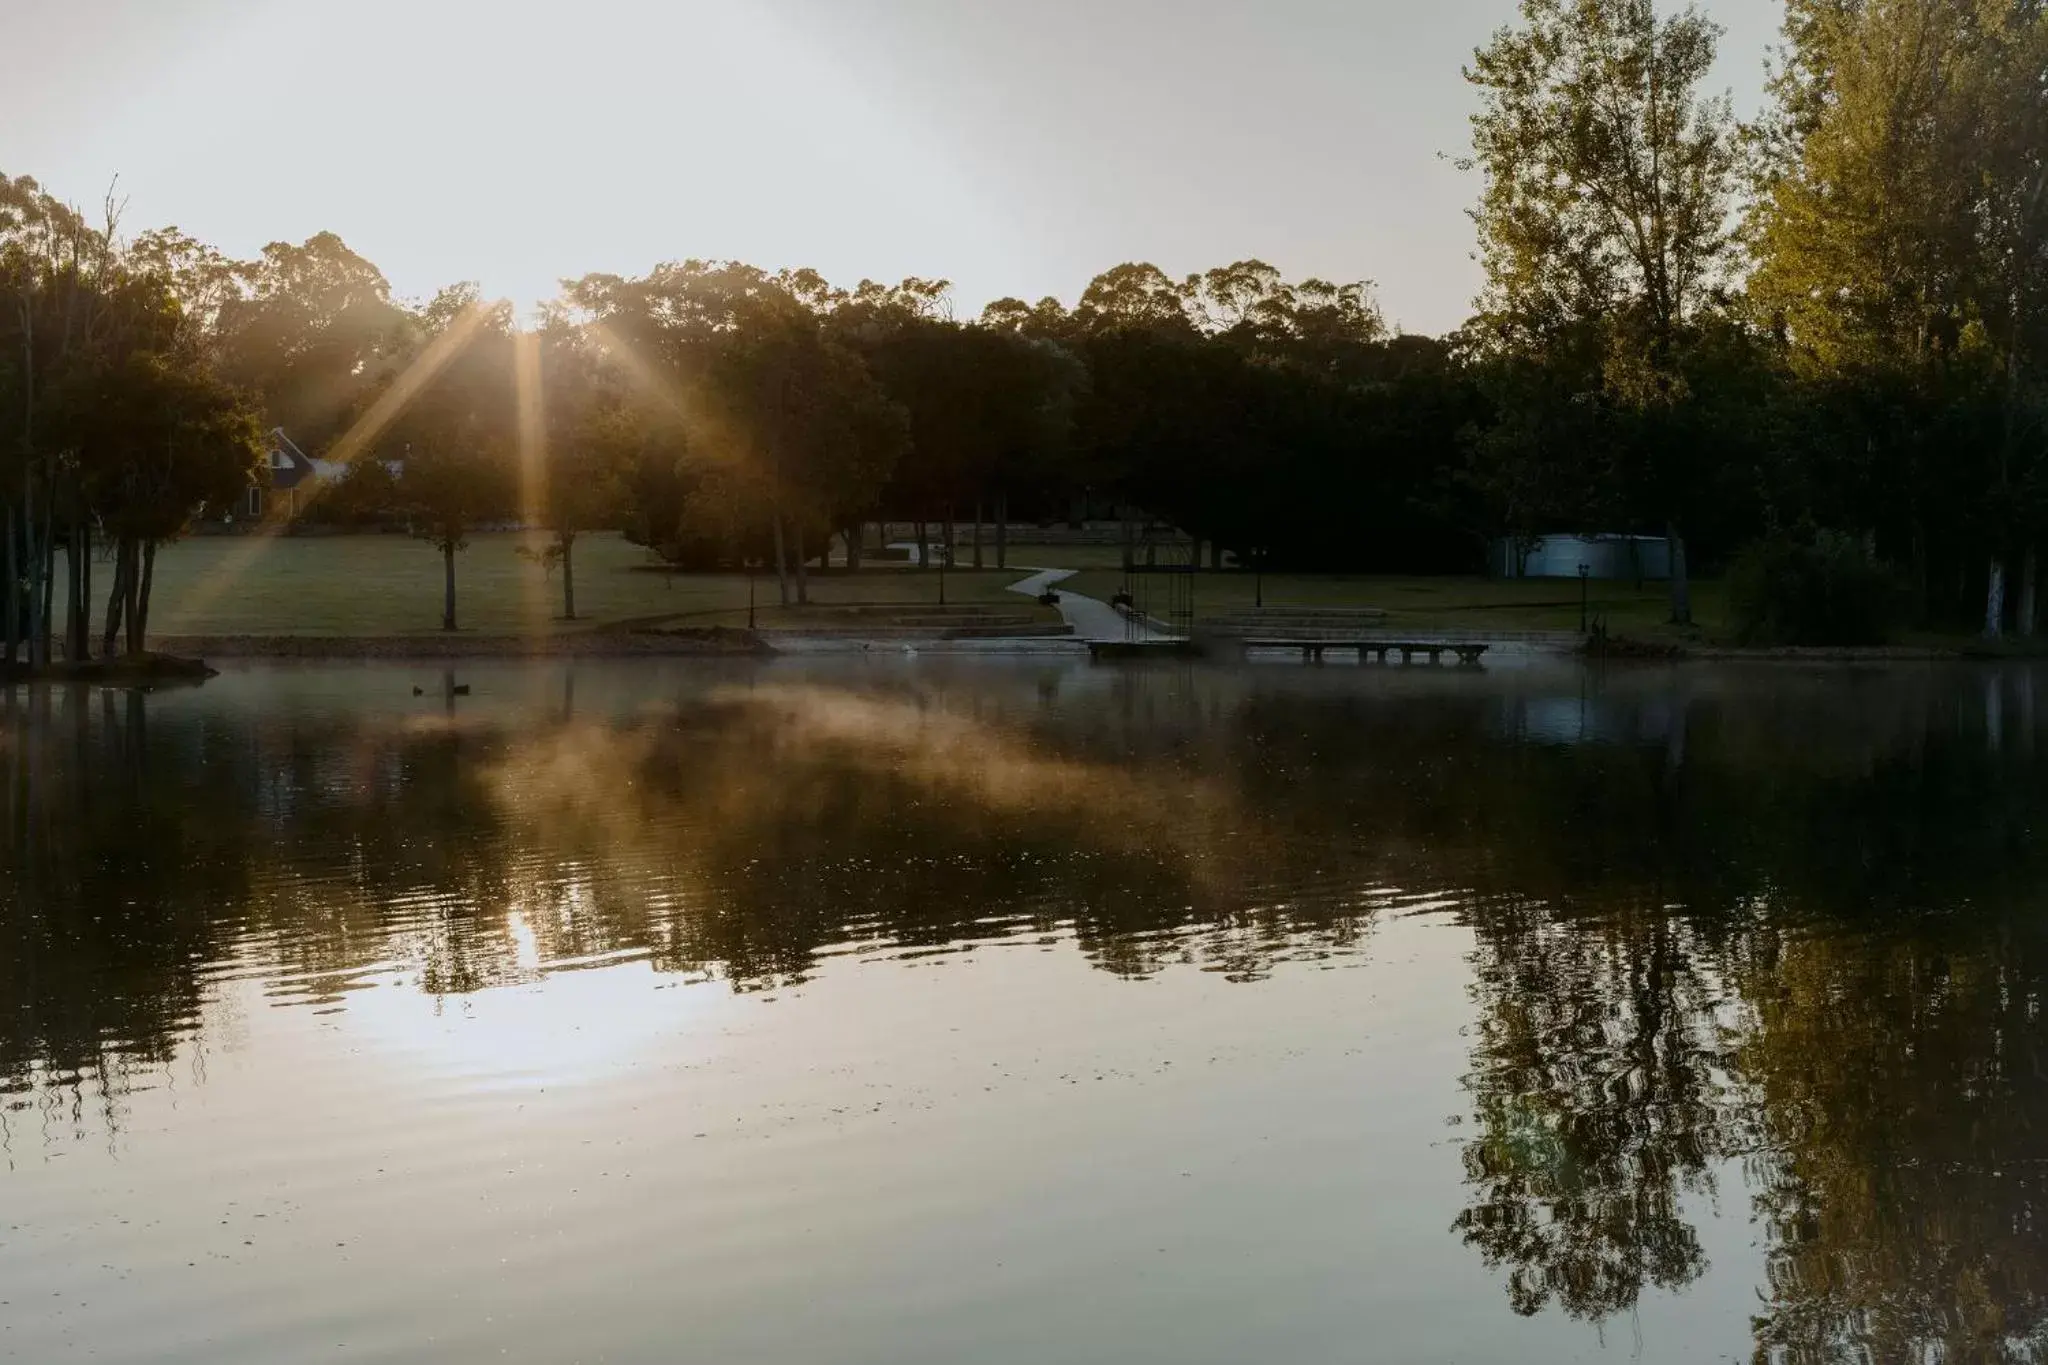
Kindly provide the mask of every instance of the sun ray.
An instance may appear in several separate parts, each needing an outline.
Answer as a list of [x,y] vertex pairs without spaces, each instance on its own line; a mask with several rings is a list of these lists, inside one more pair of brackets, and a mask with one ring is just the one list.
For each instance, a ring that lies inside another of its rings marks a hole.
[[744,463],[748,446],[712,408],[680,378],[649,361],[614,330],[599,322],[590,324],[589,335],[603,348],[606,359],[613,362],[632,388],[676,420],[694,446],[693,455],[703,460],[726,463]]
[[[473,304],[461,312],[409,364],[329,450],[326,461],[347,469],[428,385],[470,342],[488,319],[489,309]],[[196,582],[177,613],[188,631],[217,599],[248,573],[289,525],[290,519],[315,503],[327,485],[315,484],[295,509],[273,502],[257,527],[245,535],[208,576]]]
[[[521,523],[529,535],[545,521],[547,442],[538,334],[520,331],[513,338],[512,359],[516,417]],[[536,585],[530,576],[523,579],[529,635],[544,633],[549,613],[545,577]]]

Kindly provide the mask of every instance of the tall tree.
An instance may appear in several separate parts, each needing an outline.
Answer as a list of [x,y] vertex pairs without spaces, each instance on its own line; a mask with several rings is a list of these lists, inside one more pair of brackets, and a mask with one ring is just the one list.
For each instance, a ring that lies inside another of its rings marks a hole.
[[889,487],[895,506],[950,521],[955,510],[973,509],[975,567],[982,567],[981,525],[991,504],[997,515],[999,568],[1006,552],[1007,495],[1013,486],[1043,475],[1065,443],[1076,376],[1071,356],[1062,349],[999,329],[916,319],[886,331],[866,346],[870,364],[886,392],[907,413],[909,441]]
[[174,275],[192,279],[195,290],[216,290],[222,295],[214,322],[221,368],[229,379],[257,394],[269,424],[283,427],[305,450],[324,451],[413,355],[417,324],[393,298],[384,275],[332,233],[323,232],[298,245],[280,242],[265,247],[260,260],[239,266],[240,290],[228,290],[214,278],[214,264],[171,242],[150,242],[150,249],[172,259]]
[[[2006,556],[2019,540],[2030,544],[2040,523],[2039,382],[2027,363],[2048,325],[2048,203],[2042,192],[2048,122],[2042,92],[2048,77],[2048,18],[2035,0],[1890,0],[1878,3],[1796,0],[1788,8],[1785,50],[1774,81],[1775,107],[1756,129],[1763,171],[1749,229],[1758,263],[1750,289],[1802,373],[1829,386],[1885,390],[1900,396],[1893,413],[1869,432],[1869,454],[1910,470],[1911,554],[1924,584],[1930,556],[1960,555],[1983,564],[1985,632],[1999,634],[2005,619]],[[1955,444],[1957,403],[1989,404],[1998,414],[1996,439]],[[1944,546],[1930,515],[1967,480],[1974,505]],[[2031,628],[2031,590],[2020,611],[2023,628]]]
[[[1488,283],[1479,303],[1485,330],[1508,346],[1543,347],[1564,328],[1593,324],[1605,332],[1609,352],[1598,383],[1611,399],[1641,411],[1669,410],[1684,399],[1676,356],[1694,319],[1725,279],[1732,243],[1729,228],[1737,158],[1730,102],[1701,95],[1720,31],[1693,7],[1662,18],[1651,0],[1522,0],[1520,26],[1501,29],[1465,72],[1483,100],[1473,119],[1473,157],[1486,182],[1474,214]],[[1683,625],[1692,619],[1681,514],[1697,471],[1686,462],[1646,451],[1647,498],[1665,522],[1672,546],[1672,618]]]
[[0,416],[4,416],[9,457],[5,469],[7,562],[6,663],[24,643],[30,669],[48,666],[53,655],[49,624],[55,592],[55,554],[61,514],[68,509],[75,519],[75,464],[57,426],[48,420],[50,390],[64,382],[68,369],[85,362],[97,337],[102,309],[101,285],[110,271],[113,248],[109,233],[92,228],[80,213],[46,193],[33,179],[0,177],[0,286],[6,305],[0,336]]
[[[416,393],[402,373],[389,380],[393,393],[370,404],[395,400],[399,410],[379,432],[374,457],[401,463],[400,496],[413,518],[415,531],[441,552],[444,568],[443,631],[457,630],[455,560],[477,523],[512,514],[516,501],[512,477],[518,418],[512,319],[508,305],[485,306],[471,284],[444,289],[422,312],[418,325],[418,358],[437,357]],[[453,347],[444,359],[435,344],[445,341]]]
[[1186,288],[1151,263],[1123,263],[1096,276],[1085,289],[1074,315],[1083,327],[1094,329],[1156,329],[1171,332],[1188,332],[1194,328]]

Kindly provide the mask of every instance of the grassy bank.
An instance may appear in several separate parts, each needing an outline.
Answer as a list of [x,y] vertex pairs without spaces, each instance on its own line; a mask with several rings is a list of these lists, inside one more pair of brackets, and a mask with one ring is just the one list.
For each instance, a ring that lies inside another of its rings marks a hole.
[[[395,535],[275,538],[202,537],[163,547],[157,562],[151,630],[154,637],[303,636],[372,637],[440,634],[442,559],[427,543]],[[646,551],[611,534],[584,536],[575,546],[578,621],[562,622],[561,582],[516,553],[525,537],[509,533],[477,536],[457,558],[458,621],[463,634],[502,636],[584,631],[640,621],[698,625],[742,625],[746,622],[749,582],[744,573],[674,574],[661,570]],[[800,625],[818,620],[817,606],[854,603],[935,603],[939,594],[938,572],[893,565],[850,574],[842,569],[810,574],[811,612],[779,609],[774,576],[762,574],[754,582],[760,626]],[[947,600],[1028,608],[1032,604],[1005,589],[1021,572],[953,570],[944,575]],[[108,586],[108,565],[95,567],[96,593]],[[95,628],[105,608],[102,601],[94,603]]]
[[[1373,607],[1387,612],[1386,628],[1486,630],[1577,631],[1580,621],[1580,583],[1575,580],[1507,580],[1483,578],[1269,574],[1263,578],[1263,602],[1268,607]],[[1675,635],[1666,624],[1669,608],[1667,585],[1658,583],[1596,582],[1586,585],[1591,615],[1605,618],[1611,633],[1658,638]],[[1256,576],[1235,572],[1200,572],[1192,585],[1196,620],[1251,610],[1261,593]],[[1721,632],[1726,622],[1726,594],[1718,582],[1702,581],[1694,585],[1695,617],[1699,630],[1710,637]],[[1125,582],[1119,569],[1089,567],[1062,585],[1074,591],[1106,599]]]
[[[167,546],[159,554],[152,634],[157,639],[319,637],[341,640],[441,638],[441,558],[428,544],[397,535],[278,537],[203,537]],[[461,636],[537,638],[642,624],[673,628],[746,625],[749,582],[743,573],[668,573],[644,550],[613,534],[587,535],[576,546],[578,621],[561,621],[561,582],[516,553],[527,537],[510,533],[478,535],[457,560]],[[1576,631],[1580,621],[1578,581],[1452,577],[1267,574],[1262,583],[1266,606],[1361,606],[1386,611],[1384,629],[1424,635],[1434,630]],[[757,625],[768,630],[843,627],[855,622],[832,608],[852,604],[937,604],[939,572],[889,565],[811,574],[811,607],[781,609],[773,576],[756,577]],[[945,594],[951,604],[994,604],[1053,622],[1058,615],[1006,590],[1034,567],[1076,568],[1065,589],[1106,600],[1123,585],[1119,546],[1011,544],[1009,570],[960,568],[945,573]],[[1729,626],[1724,585],[1702,580],[1694,585],[1696,630],[1682,633],[1669,627],[1665,584],[1590,583],[1590,609],[1616,636],[1710,647],[1727,639]],[[1193,580],[1197,620],[1249,610],[1259,590],[1250,573],[1202,571]],[[1945,650],[1972,647],[1971,638],[1913,632],[1896,643]],[[109,565],[94,569],[98,592],[107,588]],[[93,604],[96,628],[105,606]]]

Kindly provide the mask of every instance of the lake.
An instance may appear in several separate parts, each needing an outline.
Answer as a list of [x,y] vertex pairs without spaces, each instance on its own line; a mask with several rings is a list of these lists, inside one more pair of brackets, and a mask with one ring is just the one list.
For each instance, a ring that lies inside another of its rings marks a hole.
[[182,692],[14,691],[0,705],[0,1358],[28,1361],[1051,1362],[1746,1360],[2039,1360],[2048,1350],[2048,673],[2016,666],[1607,668],[1537,661],[1473,671],[1284,664],[1158,669],[933,656],[464,666],[453,697],[438,666],[248,666]]

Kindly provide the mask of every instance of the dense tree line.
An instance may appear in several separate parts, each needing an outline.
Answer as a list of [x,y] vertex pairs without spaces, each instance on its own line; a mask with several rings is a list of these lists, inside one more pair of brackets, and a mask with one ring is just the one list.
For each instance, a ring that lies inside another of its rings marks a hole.
[[[1745,560],[1759,621],[1810,634],[1816,615],[1881,630],[1887,591],[1924,620],[2032,630],[2048,479],[2048,194],[2048,14],[2039,0],[1789,0],[1768,111],[1748,125],[1703,89],[1719,33],[1696,9],[1661,14],[1651,0],[1524,0],[1520,18],[1478,51],[1464,74],[1480,96],[1469,163],[1484,185],[1473,215],[1487,282],[1470,322],[1444,339],[1392,334],[1365,283],[1293,282],[1257,260],[1176,278],[1147,263],[1121,264],[1092,280],[1075,305],[1004,298],[963,323],[942,280],[837,287],[812,272],[693,260],[570,280],[530,329],[465,285],[413,307],[332,233],[236,262],[172,229],[125,239],[16,179],[0,202],[0,375],[9,657],[86,653],[95,561],[109,564],[106,649],[122,621],[139,648],[155,546],[261,481],[264,426],[349,471],[294,511],[304,519],[408,525],[442,552],[453,629],[457,554],[475,525],[509,519],[543,527],[573,617],[577,536],[615,527],[682,565],[773,564],[786,601],[804,601],[812,564],[858,564],[867,522],[905,522],[1003,565],[1011,520],[1135,513],[1185,531],[1207,558],[1307,569],[1477,571],[1492,541],[1595,528],[1670,536],[1673,619],[1690,621],[1689,566]],[[69,619],[51,622],[61,561]]]
[[[2048,339],[2048,13],[2033,0],[1789,0],[1768,111],[1750,127],[1701,90],[1719,32],[1695,10],[1661,17],[1649,0],[1524,0],[1521,25],[1500,32],[1466,72],[1481,94],[1472,162],[1486,177],[1476,218],[1489,286],[1462,340],[1490,412],[1475,430],[1473,469],[1510,534],[1596,519],[1662,529],[1714,559],[1755,538],[1810,545],[1845,536],[1904,573],[1923,618],[1977,619],[1994,635],[2008,624],[2007,565],[2023,563],[2018,625],[2033,629],[2048,381],[2034,360]],[[1673,579],[1673,617],[1689,619],[1683,555]]]

